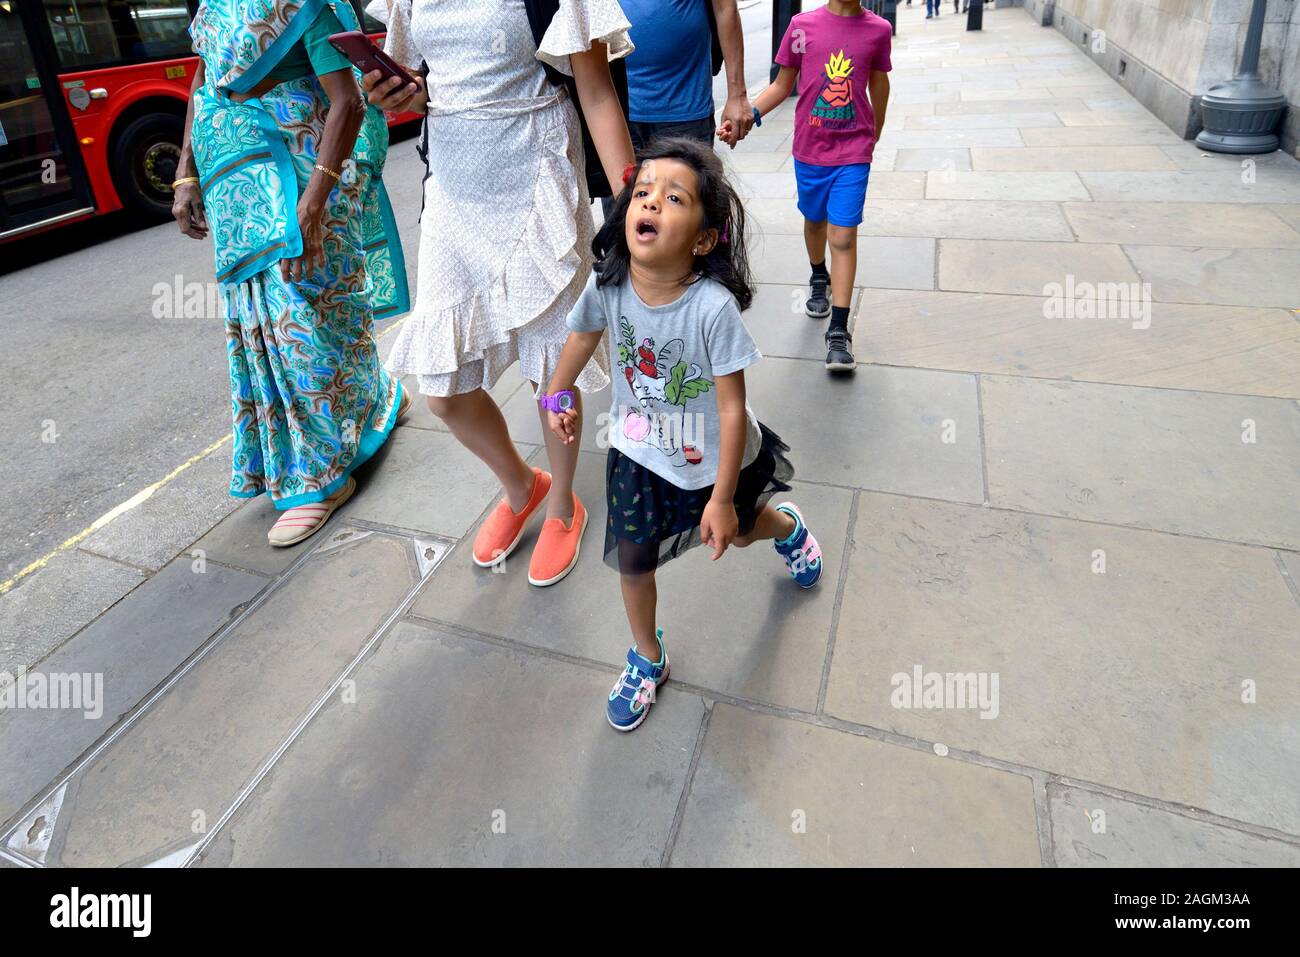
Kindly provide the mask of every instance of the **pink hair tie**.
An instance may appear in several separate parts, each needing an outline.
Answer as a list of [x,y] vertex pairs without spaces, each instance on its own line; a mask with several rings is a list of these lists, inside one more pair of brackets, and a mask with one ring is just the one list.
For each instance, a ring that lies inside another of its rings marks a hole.
[[728,218],[722,230],[719,241],[722,244],[729,244],[730,240],[730,218]]

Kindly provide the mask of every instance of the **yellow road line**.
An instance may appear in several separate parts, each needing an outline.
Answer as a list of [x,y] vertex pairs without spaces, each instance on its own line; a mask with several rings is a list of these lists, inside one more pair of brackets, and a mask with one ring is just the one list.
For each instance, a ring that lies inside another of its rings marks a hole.
[[[227,434],[174,469],[161,479],[147,487],[101,516],[86,528],[69,538],[45,555],[30,564],[0,585],[0,595],[7,593],[20,581],[32,573],[46,566],[57,555],[74,547],[80,542],[117,518],[141,504],[181,473],[232,440],[232,434]],[[406,322],[409,315],[392,325],[379,336],[376,341],[381,340]]]
[[25,567],[14,576],[0,585],[0,595],[7,593],[18,582],[33,572],[45,566],[58,554],[72,548],[87,537],[107,525],[116,518],[141,504],[178,475],[232,439],[230,434],[222,438],[174,469],[163,478],[142,490],[95,520],[91,525],[69,538],[49,553]]

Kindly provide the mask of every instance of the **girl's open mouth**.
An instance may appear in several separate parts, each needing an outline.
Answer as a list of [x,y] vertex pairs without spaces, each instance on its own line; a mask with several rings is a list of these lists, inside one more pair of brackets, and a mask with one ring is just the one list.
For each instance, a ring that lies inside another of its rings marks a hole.
[[638,239],[642,241],[649,241],[657,236],[657,230],[653,222],[648,219],[641,219],[636,222],[635,229],[635,233]]

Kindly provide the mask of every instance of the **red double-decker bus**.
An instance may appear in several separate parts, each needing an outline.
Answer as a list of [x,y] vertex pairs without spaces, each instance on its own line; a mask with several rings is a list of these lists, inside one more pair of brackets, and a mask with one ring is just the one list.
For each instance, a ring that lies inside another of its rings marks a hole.
[[[0,0],[0,243],[123,208],[149,220],[170,217],[173,181],[180,152],[186,103],[198,59],[192,55],[188,28],[199,0]],[[383,25],[366,16],[359,0],[350,0],[368,32],[382,35]]]

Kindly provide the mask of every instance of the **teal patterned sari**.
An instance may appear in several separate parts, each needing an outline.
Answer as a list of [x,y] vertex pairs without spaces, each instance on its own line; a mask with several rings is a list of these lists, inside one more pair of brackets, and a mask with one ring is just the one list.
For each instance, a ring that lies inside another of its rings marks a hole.
[[382,179],[389,133],[381,110],[368,106],[355,148],[325,205],[325,266],[298,283],[281,279],[279,260],[301,256],[302,242],[297,216],[298,199],[313,174],[328,105],[327,95],[314,74],[283,82],[258,97],[237,104],[228,94],[249,92],[270,73],[327,5],[347,29],[359,29],[351,4],[321,0],[204,0],[191,27],[194,47],[205,63],[206,83],[195,95],[192,145],[215,252],[215,270],[225,303],[234,441],[230,494],[245,498],[267,493],[278,510],[322,500],[340,489],[350,473],[384,444],[396,421],[402,386],[383,369],[371,331],[373,321],[407,312],[410,306],[401,244]]

